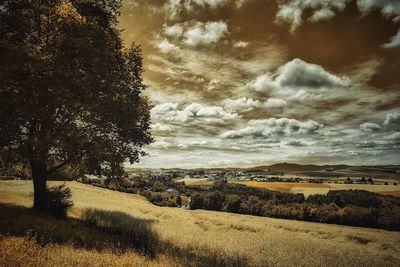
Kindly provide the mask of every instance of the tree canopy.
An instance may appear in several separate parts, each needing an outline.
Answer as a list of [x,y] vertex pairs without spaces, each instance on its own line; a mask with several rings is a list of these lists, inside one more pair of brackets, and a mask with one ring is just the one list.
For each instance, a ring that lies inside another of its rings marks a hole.
[[120,0],[2,0],[0,6],[0,120],[0,154],[2,163],[14,161],[25,162],[30,165],[35,189],[35,207],[42,210],[46,208],[45,188],[48,175],[67,165],[80,164],[88,174],[104,175],[111,178],[120,176],[123,171],[123,164],[127,159],[132,164],[139,161],[143,146],[151,142],[149,106],[146,98],[141,94],[146,87],[142,79],[142,57],[140,47],[134,45],[129,49],[125,49],[117,27],[120,4]]

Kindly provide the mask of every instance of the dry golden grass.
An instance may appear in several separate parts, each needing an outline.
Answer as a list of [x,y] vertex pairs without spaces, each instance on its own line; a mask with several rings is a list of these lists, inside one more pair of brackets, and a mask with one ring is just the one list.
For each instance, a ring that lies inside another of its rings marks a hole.
[[185,178],[181,179],[178,179],[177,182],[183,182],[186,184],[184,185],[193,186],[210,185],[211,185],[215,182],[214,181],[208,178]]
[[[163,242],[172,242],[178,249],[193,248],[199,248],[207,253],[212,252],[226,258],[241,256],[245,257],[251,266],[398,266],[400,259],[400,233],[382,230],[285,220],[200,210],[190,211],[177,208],[157,207],[137,196],[108,190],[74,182],[66,183],[72,189],[75,206],[70,215],[75,218],[80,218],[82,212],[86,208],[95,208],[105,210],[123,212],[136,218],[154,221],[153,227]],[[0,182],[0,191],[9,192],[0,194],[0,202],[10,202],[20,205],[26,205],[29,194],[32,190],[31,182],[19,181],[17,182]],[[165,266],[174,265],[173,261],[165,261]],[[50,184],[60,184],[54,182]]]
[[40,245],[35,241],[26,237],[21,237],[9,236],[0,239],[0,266],[19,266],[23,267],[30,266],[150,266],[180,266],[168,258],[162,257],[155,260],[150,260],[145,257],[128,251],[121,254],[117,254],[112,251],[103,251],[99,252],[94,250],[78,249],[71,245],[65,244],[64,245],[50,244],[44,246]]

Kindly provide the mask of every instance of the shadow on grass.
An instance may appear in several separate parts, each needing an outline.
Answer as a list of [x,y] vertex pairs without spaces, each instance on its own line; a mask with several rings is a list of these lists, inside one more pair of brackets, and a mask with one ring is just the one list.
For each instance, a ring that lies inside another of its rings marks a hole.
[[185,266],[249,266],[248,259],[243,256],[236,254],[229,254],[224,251],[211,248],[207,246],[202,246],[195,244],[183,247],[176,244],[170,241],[161,240],[157,232],[153,230],[154,221],[137,218],[122,212],[88,209],[83,212],[81,219],[74,219],[70,218],[63,220],[58,220],[50,216],[44,215],[26,207],[6,204],[0,204],[0,235],[23,236],[27,236],[36,240],[39,244],[44,245],[51,243],[64,244],[70,244],[77,248],[92,249],[99,251],[111,251],[115,253],[121,253],[134,250],[147,256],[153,258],[160,254],[168,255],[176,259]]

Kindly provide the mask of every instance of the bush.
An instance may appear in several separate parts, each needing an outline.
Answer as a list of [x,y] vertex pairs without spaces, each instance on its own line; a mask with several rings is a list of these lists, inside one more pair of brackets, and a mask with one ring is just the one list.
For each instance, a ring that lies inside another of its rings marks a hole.
[[125,191],[126,193],[130,193],[133,194],[137,193],[137,192],[136,188],[135,188],[129,187],[131,188],[126,188]]
[[161,192],[165,191],[166,188],[165,187],[161,182],[157,181],[157,183],[156,181],[152,187],[152,190],[155,192]]
[[63,184],[62,185],[53,187],[47,188],[47,193],[48,205],[47,209],[48,213],[52,215],[57,218],[65,218],[67,215],[68,210],[73,206],[73,201],[71,200],[72,194],[70,189]]
[[189,207],[191,210],[199,209],[203,209],[204,207],[204,199],[203,195],[202,195],[198,193],[194,193],[190,198]]
[[229,196],[227,200],[226,207],[225,205],[225,209],[227,212],[238,213],[240,211],[241,199],[236,195],[232,195],[234,196]]
[[178,195],[176,199],[176,204],[178,207],[182,205],[182,201],[181,196]]

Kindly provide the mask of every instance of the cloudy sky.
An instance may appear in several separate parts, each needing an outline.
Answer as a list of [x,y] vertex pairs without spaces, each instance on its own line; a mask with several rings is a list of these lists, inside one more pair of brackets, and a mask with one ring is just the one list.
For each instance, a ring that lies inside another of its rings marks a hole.
[[124,29],[122,36],[128,46],[133,42],[142,45],[145,65],[145,81],[149,86],[147,93],[152,104],[152,131],[156,141],[145,149],[147,154],[138,166],[145,167],[183,167],[251,166],[283,162],[326,164],[400,164],[400,0],[282,0],[278,1],[258,0],[126,0],[123,5],[120,27]]

